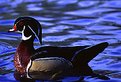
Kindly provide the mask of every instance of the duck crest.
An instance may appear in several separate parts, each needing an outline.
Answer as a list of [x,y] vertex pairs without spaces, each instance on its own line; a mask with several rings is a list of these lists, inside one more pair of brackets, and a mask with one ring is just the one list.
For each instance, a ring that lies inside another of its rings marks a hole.
[[[37,39],[39,41],[40,41],[38,36],[39,36],[39,28],[38,31],[38,35],[35,33],[32,28],[28,25],[29,29],[30,29]],[[30,36],[30,38],[31,38],[31,37]],[[40,42],[40,44],[41,44],[41,43]]]

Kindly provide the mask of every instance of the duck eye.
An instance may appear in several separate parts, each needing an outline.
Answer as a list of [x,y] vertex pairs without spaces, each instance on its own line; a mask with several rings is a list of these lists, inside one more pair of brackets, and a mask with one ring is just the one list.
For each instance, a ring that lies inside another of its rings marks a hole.
[[17,27],[18,30],[21,31],[23,30],[24,23],[20,21],[21,22],[16,23]]
[[19,26],[23,26],[24,24],[25,23],[21,22],[20,21]]

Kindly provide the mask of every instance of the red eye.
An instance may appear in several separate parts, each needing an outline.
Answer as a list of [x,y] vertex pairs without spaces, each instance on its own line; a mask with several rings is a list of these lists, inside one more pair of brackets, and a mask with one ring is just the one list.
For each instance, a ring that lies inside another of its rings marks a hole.
[[19,25],[22,26],[25,24],[22,22],[20,22]]

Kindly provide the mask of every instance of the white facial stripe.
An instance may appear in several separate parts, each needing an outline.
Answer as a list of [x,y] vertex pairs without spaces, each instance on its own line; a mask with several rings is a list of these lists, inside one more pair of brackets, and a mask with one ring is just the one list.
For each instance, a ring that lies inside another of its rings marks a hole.
[[33,36],[31,35],[28,37],[27,38],[24,34],[25,27],[24,25],[22,32],[22,40],[28,40]]
[[29,25],[28,26],[30,29],[34,34],[38,41],[40,41],[38,36],[37,35]]

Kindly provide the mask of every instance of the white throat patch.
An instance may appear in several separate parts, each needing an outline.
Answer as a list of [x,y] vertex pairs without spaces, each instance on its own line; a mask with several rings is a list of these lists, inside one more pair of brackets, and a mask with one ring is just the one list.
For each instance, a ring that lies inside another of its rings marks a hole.
[[28,40],[33,36],[31,35],[27,37],[24,35],[25,27],[24,25],[22,32],[22,40]]

